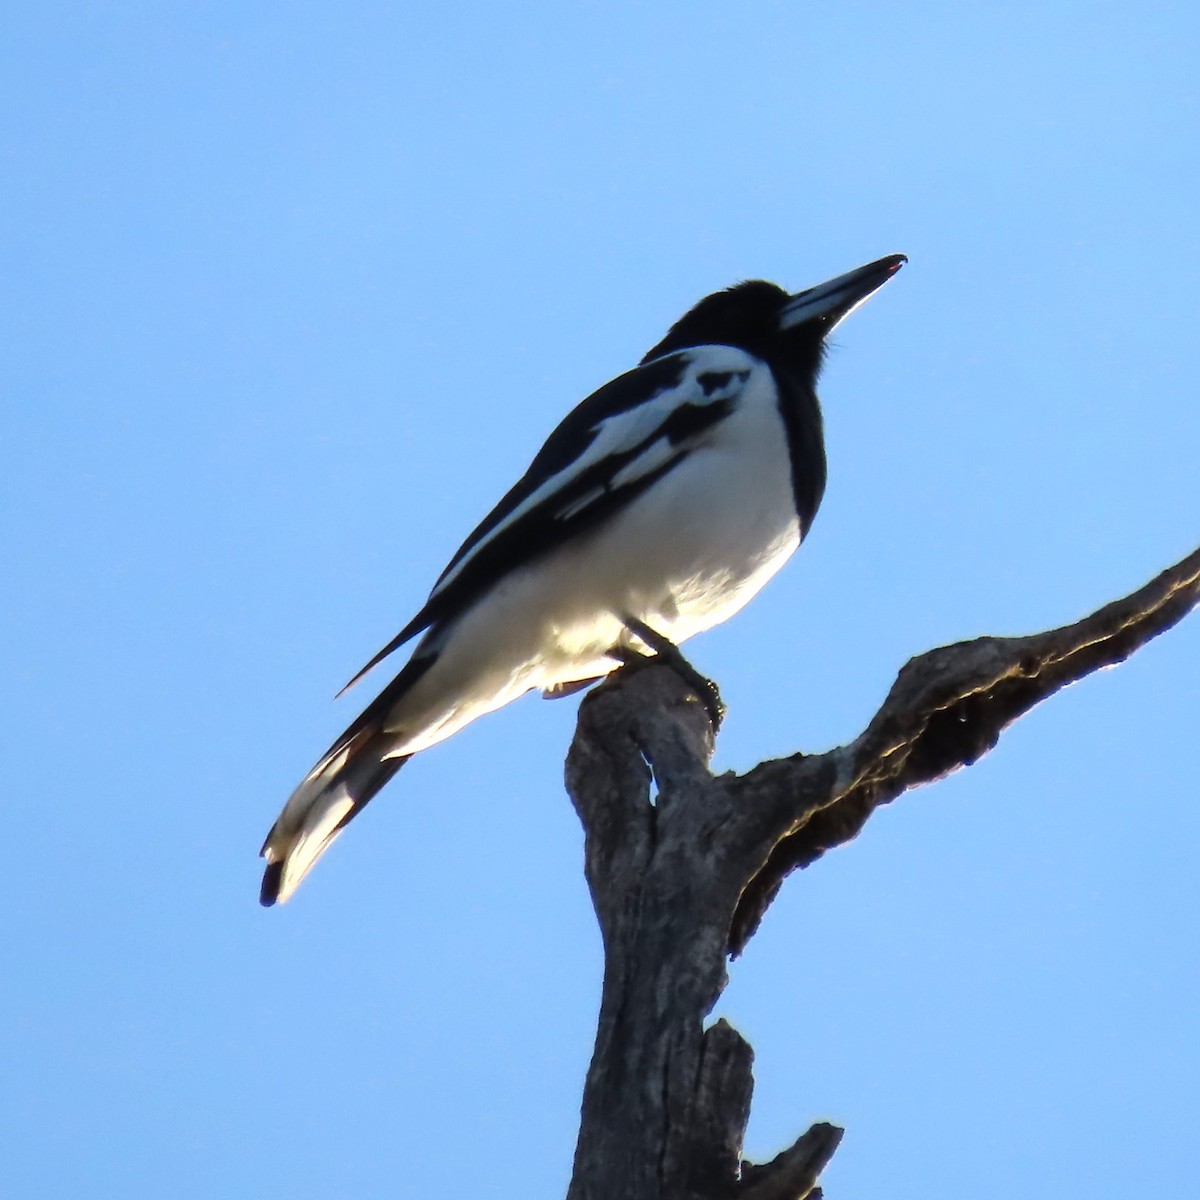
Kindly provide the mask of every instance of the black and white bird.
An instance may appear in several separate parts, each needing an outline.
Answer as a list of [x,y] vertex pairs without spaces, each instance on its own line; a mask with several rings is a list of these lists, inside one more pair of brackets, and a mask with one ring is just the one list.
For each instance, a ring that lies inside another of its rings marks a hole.
[[822,499],[826,478],[822,420],[815,388],[830,330],[902,267],[906,257],[895,254],[793,295],[768,281],[748,281],[704,298],[635,367],[590,395],[554,430],[523,476],[454,554],[419,613],[350,682],[356,681],[404,642],[422,634],[408,663],[328,750],[288,800],[264,844],[263,905],[287,900],[330,843],[412,755],[448,738],[470,722],[536,688],[549,695],[565,694],[611,673],[633,652],[649,652],[650,632],[674,646],[734,615],[780,568],[804,538]]

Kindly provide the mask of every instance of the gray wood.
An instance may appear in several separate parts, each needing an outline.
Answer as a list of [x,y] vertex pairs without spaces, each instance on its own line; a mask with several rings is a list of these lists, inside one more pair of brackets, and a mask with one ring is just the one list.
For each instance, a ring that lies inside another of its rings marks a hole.
[[905,665],[875,718],[854,742],[819,755],[796,755],[760,764],[744,774],[711,775],[712,728],[696,693],[666,665],[621,672],[585,699],[566,765],[566,786],[585,830],[585,871],[603,937],[605,972],[596,1044],[585,1086],[570,1200],[799,1200],[819,1194],[816,1181],[835,1149],[842,1131],[817,1123],[768,1165],[744,1164],[741,1152],[752,1092],[752,1049],[724,1020],[704,1026],[727,981],[727,961],[743,949],[788,874],[855,836],[876,808],[977,759],[994,746],[1005,726],[1065,685],[1122,659],[1184,617],[1200,601],[1200,549],[1141,589],[1074,624],[1029,637],[981,638],[930,651]]

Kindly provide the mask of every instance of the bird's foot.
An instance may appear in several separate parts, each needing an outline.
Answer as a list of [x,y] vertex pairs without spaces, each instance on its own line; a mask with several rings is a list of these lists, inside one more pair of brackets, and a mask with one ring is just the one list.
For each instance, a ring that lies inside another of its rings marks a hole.
[[648,647],[652,653],[646,654],[628,647],[618,647],[609,653],[621,661],[625,670],[633,670],[656,663],[670,667],[682,680],[693,688],[705,709],[714,733],[718,733],[726,713],[726,708],[716,683],[699,672],[685,657],[675,644],[641,620],[625,613],[621,619],[626,628]]

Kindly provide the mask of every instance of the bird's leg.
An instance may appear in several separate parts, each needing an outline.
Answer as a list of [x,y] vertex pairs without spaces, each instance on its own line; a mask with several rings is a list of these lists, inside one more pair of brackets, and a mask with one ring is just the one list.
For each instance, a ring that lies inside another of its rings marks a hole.
[[660,663],[669,667],[682,679],[694,689],[710,720],[714,734],[719,731],[727,710],[716,683],[701,674],[685,657],[675,644],[641,620],[629,614],[621,614],[620,618],[627,630],[643,642],[653,652],[648,655],[624,646],[617,646],[609,653],[621,661],[624,669],[631,670],[653,663]]

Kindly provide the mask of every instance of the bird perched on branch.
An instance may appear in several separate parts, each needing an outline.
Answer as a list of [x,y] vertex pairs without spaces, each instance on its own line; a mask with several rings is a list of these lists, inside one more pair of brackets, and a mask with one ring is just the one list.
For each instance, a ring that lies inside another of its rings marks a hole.
[[590,395],[554,430],[523,476],[454,554],[419,613],[351,681],[351,685],[406,641],[422,634],[407,664],[319,760],[288,800],[261,850],[267,863],[260,896],[264,906],[287,900],[330,843],[412,755],[445,739],[477,718],[536,688],[550,696],[566,694],[602,678],[635,656],[670,648],[734,615],[779,569],[803,539],[821,502],[826,476],[822,423],[815,387],[830,330],[902,267],[906,257],[895,254],[793,295],[766,281],[748,281],[704,298],[635,367]]

